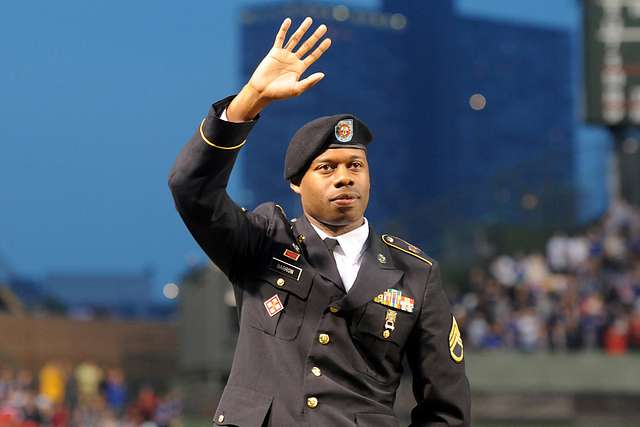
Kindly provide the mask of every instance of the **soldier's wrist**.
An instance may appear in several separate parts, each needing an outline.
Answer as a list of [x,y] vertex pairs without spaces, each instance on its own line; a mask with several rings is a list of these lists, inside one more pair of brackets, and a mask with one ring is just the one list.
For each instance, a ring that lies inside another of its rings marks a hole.
[[244,122],[253,120],[268,104],[270,101],[263,97],[260,92],[255,89],[252,85],[246,84],[230,104],[227,109],[227,116],[230,122]]

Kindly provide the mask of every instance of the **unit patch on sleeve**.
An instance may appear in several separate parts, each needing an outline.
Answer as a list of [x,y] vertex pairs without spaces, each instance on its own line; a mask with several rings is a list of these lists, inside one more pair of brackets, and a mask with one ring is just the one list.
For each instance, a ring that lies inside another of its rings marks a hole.
[[461,363],[464,357],[464,353],[463,344],[459,328],[456,319],[452,314],[452,322],[451,329],[449,335],[449,344],[450,354],[453,360],[457,363]]

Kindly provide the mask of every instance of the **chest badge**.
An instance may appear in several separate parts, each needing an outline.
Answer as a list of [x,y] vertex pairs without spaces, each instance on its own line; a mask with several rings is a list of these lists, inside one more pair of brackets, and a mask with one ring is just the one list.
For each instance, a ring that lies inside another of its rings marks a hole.
[[397,309],[410,313],[412,313],[414,309],[414,299],[410,297],[403,295],[401,291],[394,289],[387,289],[387,290],[375,297],[373,301],[380,304]]
[[383,332],[383,337],[386,339],[390,337],[395,328],[395,324],[397,316],[397,312],[396,311],[388,308],[385,317],[385,329]]
[[294,261],[296,261],[300,258],[300,254],[296,252],[292,251],[288,249],[285,249],[283,255],[284,256]]
[[273,271],[285,275],[298,281],[300,278],[303,270],[301,268],[280,259],[273,257],[270,264],[269,268]]
[[283,305],[277,294],[271,297],[264,302],[264,305],[270,317],[274,316],[284,309]]

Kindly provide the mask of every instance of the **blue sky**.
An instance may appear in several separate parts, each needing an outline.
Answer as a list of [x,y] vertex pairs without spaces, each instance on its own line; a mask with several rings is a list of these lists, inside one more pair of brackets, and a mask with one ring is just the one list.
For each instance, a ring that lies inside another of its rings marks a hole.
[[[19,273],[39,279],[48,271],[137,271],[149,267],[155,270],[158,285],[178,279],[190,259],[204,260],[174,211],[166,183],[168,171],[181,145],[187,140],[212,101],[235,91],[241,84],[238,77],[238,7],[263,1],[194,1],[179,3],[168,1],[80,1],[50,2],[41,0],[28,2],[3,2],[0,8],[0,153],[0,255]],[[457,5],[461,13],[545,26],[574,28],[578,21],[577,0],[458,0]],[[363,7],[376,7],[378,0],[354,0],[345,3]],[[265,40],[265,53],[271,42]]]

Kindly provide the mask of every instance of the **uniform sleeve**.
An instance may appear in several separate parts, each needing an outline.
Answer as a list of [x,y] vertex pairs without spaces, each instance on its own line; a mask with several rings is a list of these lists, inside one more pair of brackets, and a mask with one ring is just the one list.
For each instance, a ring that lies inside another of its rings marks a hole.
[[449,303],[442,288],[439,267],[435,262],[431,269],[418,322],[409,340],[407,355],[413,378],[413,391],[417,404],[411,414],[411,427],[434,426],[470,426],[470,389],[465,373],[462,344],[457,325],[451,313]]
[[239,151],[257,120],[240,123],[229,122],[221,119],[220,115],[234,97],[230,96],[214,104],[206,118],[201,122],[193,137],[182,149],[170,173],[169,184],[177,210],[193,237],[216,265],[230,278],[235,277],[237,273],[256,252],[263,242],[268,225],[268,218],[252,213],[245,212],[229,196],[226,189],[230,175]]

